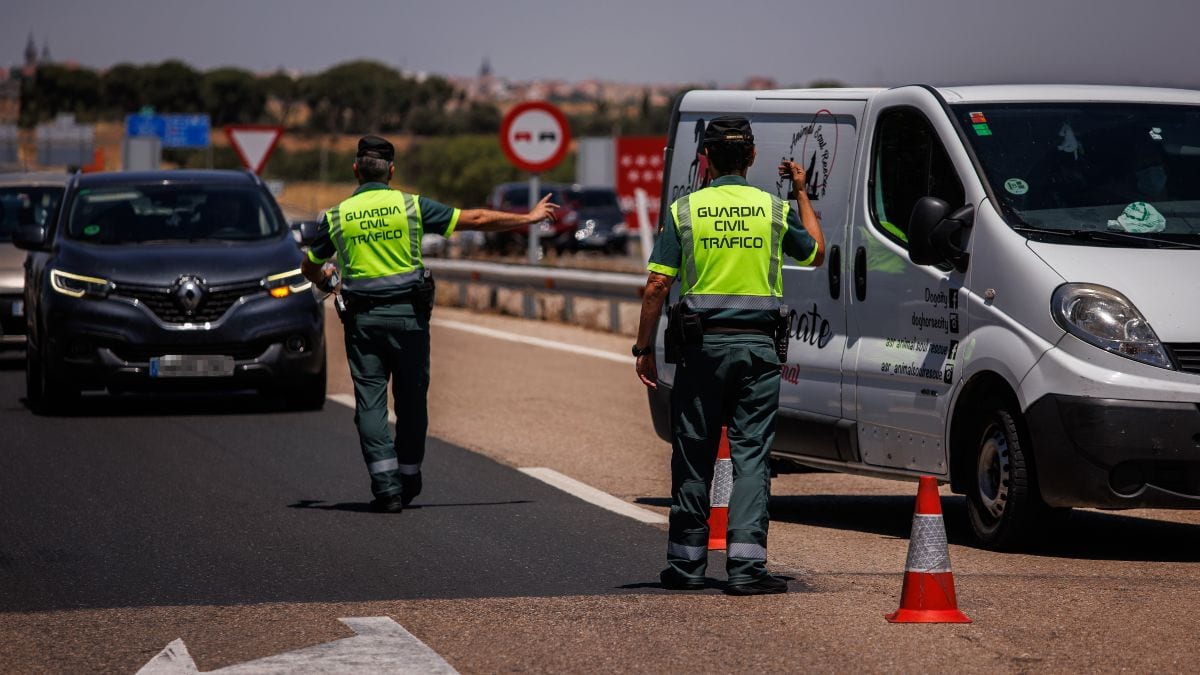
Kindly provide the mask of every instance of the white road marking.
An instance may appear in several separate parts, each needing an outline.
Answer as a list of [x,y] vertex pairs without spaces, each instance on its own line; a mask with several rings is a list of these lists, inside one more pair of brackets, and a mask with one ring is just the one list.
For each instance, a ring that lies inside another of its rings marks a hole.
[[444,319],[433,319],[430,323],[434,326],[453,329],[502,340],[547,348],[570,353],[598,358],[626,365],[632,365],[636,362],[631,355],[623,355],[605,350],[559,342],[483,327],[459,321]]
[[[338,619],[355,631],[355,636],[223,668],[209,672],[245,675],[263,675],[281,673],[397,673],[457,675],[457,671],[438,654],[389,617],[340,618]],[[200,672],[182,639],[176,639],[138,671],[138,675],[194,675]]]
[[537,467],[533,468],[520,468],[519,471],[592,504],[627,517],[649,524],[668,524],[668,519],[659,513],[633,505],[618,498],[549,468]]

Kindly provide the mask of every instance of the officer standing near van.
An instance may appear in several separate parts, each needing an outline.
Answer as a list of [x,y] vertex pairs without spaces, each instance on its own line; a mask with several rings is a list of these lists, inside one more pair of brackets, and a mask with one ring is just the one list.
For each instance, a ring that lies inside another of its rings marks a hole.
[[745,175],[756,156],[751,125],[745,117],[725,116],[711,120],[704,132],[703,150],[712,180],[708,187],[682,197],[671,206],[671,221],[659,233],[648,267],[649,273],[634,352],[638,377],[650,389],[657,387],[657,369],[650,344],[673,280],[679,276],[681,302],[672,308],[667,340],[668,362],[678,362],[671,398],[672,440],[672,494],[666,567],[659,576],[664,587],[675,590],[703,589],[707,560],[709,491],[722,426],[727,426],[734,476],[729,505],[727,592],[738,596],[787,592],[786,583],[766,570],[769,482],[768,454],[774,439],[774,419],[778,407],[781,358],[776,346],[786,349],[787,314],[782,302],[783,252],[805,265],[820,266],[825,247],[820,225],[805,192],[805,171],[791,160],[779,165],[779,174],[791,179],[796,211],[787,202],[748,184]]
[[[432,277],[422,264],[421,240],[426,232],[448,237],[457,230],[502,231],[553,219],[556,207],[546,196],[527,215],[480,209],[461,210],[387,186],[394,173],[394,146],[384,138],[368,135],[360,139],[353,171],[360,185],[353,195],[325,213],[316,238],[302,263],[302,273],[325,292],[340,292],[346,308],[339,312],[343,320],[347,358],[354,386],[356,406],[355,421],[374,496],[373,509],[397,514],[421,492],[423,461],[428,420],[426,400],[429,382],[429,324],[434,292]],[[388,425],[387,393],[390,378],[397,420],[394,440]],[[323,264],[334,257],[342,280],[337,288],[332,267]]]

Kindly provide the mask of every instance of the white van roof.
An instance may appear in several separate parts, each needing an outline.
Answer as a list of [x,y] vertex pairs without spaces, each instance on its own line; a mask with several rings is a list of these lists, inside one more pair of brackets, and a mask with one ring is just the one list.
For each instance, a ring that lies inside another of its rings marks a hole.
[[[1060,102],[1088,102],[1111,101],[1157,103],[1200,104],[1200,91],[1145,87],[1094,85],[972,85],[936,88],[949,103]],[[868,100],[885,88],[822,88],[817,89],[739,90],[696,90],[688,92],[681,106],[682,111],[723,112],[727,111],[750,110],[755,100]]]

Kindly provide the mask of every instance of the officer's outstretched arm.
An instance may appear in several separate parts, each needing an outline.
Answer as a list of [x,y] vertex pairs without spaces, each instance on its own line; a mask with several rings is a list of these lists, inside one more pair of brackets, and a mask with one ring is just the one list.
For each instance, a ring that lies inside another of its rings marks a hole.
[[457,230],[502,231],[536,223],[545,220],[549,220],[553,222],[558,205],[550,202],[550,195],[546,195],[534,208],[526,214],[511,213],[484,209],[470,209],[461,211],[457,224]]

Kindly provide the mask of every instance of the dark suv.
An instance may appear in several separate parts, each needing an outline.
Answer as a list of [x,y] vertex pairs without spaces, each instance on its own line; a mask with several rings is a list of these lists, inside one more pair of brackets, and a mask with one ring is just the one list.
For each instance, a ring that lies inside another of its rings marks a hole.
[[14,232],[13,243],[30,251],[25,280],[27,331],[27,398],[32,408],[52,411],[65,406],[83,390],[254,389],[283,396],[294,408],[320,408],[325,400],[326,370],[322,308],[299,270],[302,254],[266,185],[251,173],[216,171],[163,171],[74,175],[67,184],[60,210],[44,226],[26,225]]

